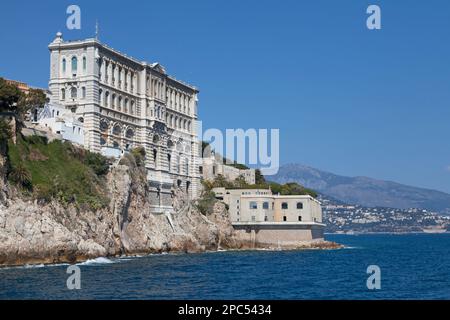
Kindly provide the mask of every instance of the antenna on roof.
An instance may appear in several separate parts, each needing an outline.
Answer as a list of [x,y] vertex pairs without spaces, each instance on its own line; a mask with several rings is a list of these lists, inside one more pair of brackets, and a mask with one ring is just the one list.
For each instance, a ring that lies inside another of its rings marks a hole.
[[98,20],[96,20],[95,31],[95,39],[98,40],[99,38],[99,27]]

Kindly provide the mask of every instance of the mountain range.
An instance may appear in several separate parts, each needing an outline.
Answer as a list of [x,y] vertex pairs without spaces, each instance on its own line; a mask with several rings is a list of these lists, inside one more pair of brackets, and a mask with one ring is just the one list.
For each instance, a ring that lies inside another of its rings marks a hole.
[[300,164],[288,164],[280,167],[278,174],[267,178],[269,180],[280,183],[295,182],[346,203],[370,207],[385,207],[405,209],[410,208],[421,208],[435,211],[447,214],[450,214],[450,194],[439,191],[410,186],[390,181],[380,180],[367,177],[353,177],[343,176],[324,171]]

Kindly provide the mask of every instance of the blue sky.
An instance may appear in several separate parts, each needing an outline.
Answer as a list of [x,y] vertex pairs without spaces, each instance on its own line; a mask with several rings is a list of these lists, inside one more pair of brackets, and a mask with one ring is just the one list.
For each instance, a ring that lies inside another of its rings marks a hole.
[[[162,62],[169,73],[200,88],[200,116],[205,126],[217,128],[280,128],[281,149],[280,163],[298,162],[343,175],[362,175],[450,192],[450,1],[351,1],[247,0],[143,1],[9,1],[1,3],[0,36],[0,76],[24,81],[36,86],[47,87],[49,72],[49,56],[47,47],[57,31],[62,31],[65,39],[76,39],[93,36],[96,18],[100,24],[100,40],[117,49],[141,60]],[[370,32],[366,27],[366,9],[370,3],[380,5],[382,12],[382,30]],[[79,32],[66,30],[66,7],[71,4],[80,5],[82,12],[82,28]]]

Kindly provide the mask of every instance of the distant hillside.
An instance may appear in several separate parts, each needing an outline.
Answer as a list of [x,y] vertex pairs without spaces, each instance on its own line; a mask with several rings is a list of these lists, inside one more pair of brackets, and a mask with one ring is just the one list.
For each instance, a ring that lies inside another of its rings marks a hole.
[[450,214],[450,194],[438,191],[409,186],[389,181],[378,180],[366,177],[346,177],[323,171],[310,167],[298,164],[282,165],[277,175],[269,177],[269,180],[280,183],[295,182],[346,203],[372,207],[387,207],[404,209],[407,208],[423,208],[440,212]]

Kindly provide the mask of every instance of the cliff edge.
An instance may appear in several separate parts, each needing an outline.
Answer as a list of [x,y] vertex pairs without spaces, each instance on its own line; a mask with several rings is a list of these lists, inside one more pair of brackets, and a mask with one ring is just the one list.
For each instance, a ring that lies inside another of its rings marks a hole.
[[[8,169],[7,146],[3,145],[0,157],[0,266],[32,264],[72,263],[103,256],[114,256],[171,252],[198,252],[222,249],[241,249],[252,248],[256,245],[248,243],[232,227],[225,204],[218,202],[213,203],[211,212],[203,215],[192,202],[188,201],[183,191],[177,188],[173,188],[173,203],[176,213],[168,215],[164,214],[156,215],[150,213],[150,200],[145,169],[137,164],[132,155],[127,155],[125,160],[111,166],[104,178],[104,188],[101,192],[103,197],[109,200],[108,205],[94,209],[56,200],[42,201],[23,194],[17,187],[9,183],[5,176]],[[305,247],[333,248],[337,245],[325,242],[311,244]],[[44,161],[46,157],[42,155],[35,161]]]

